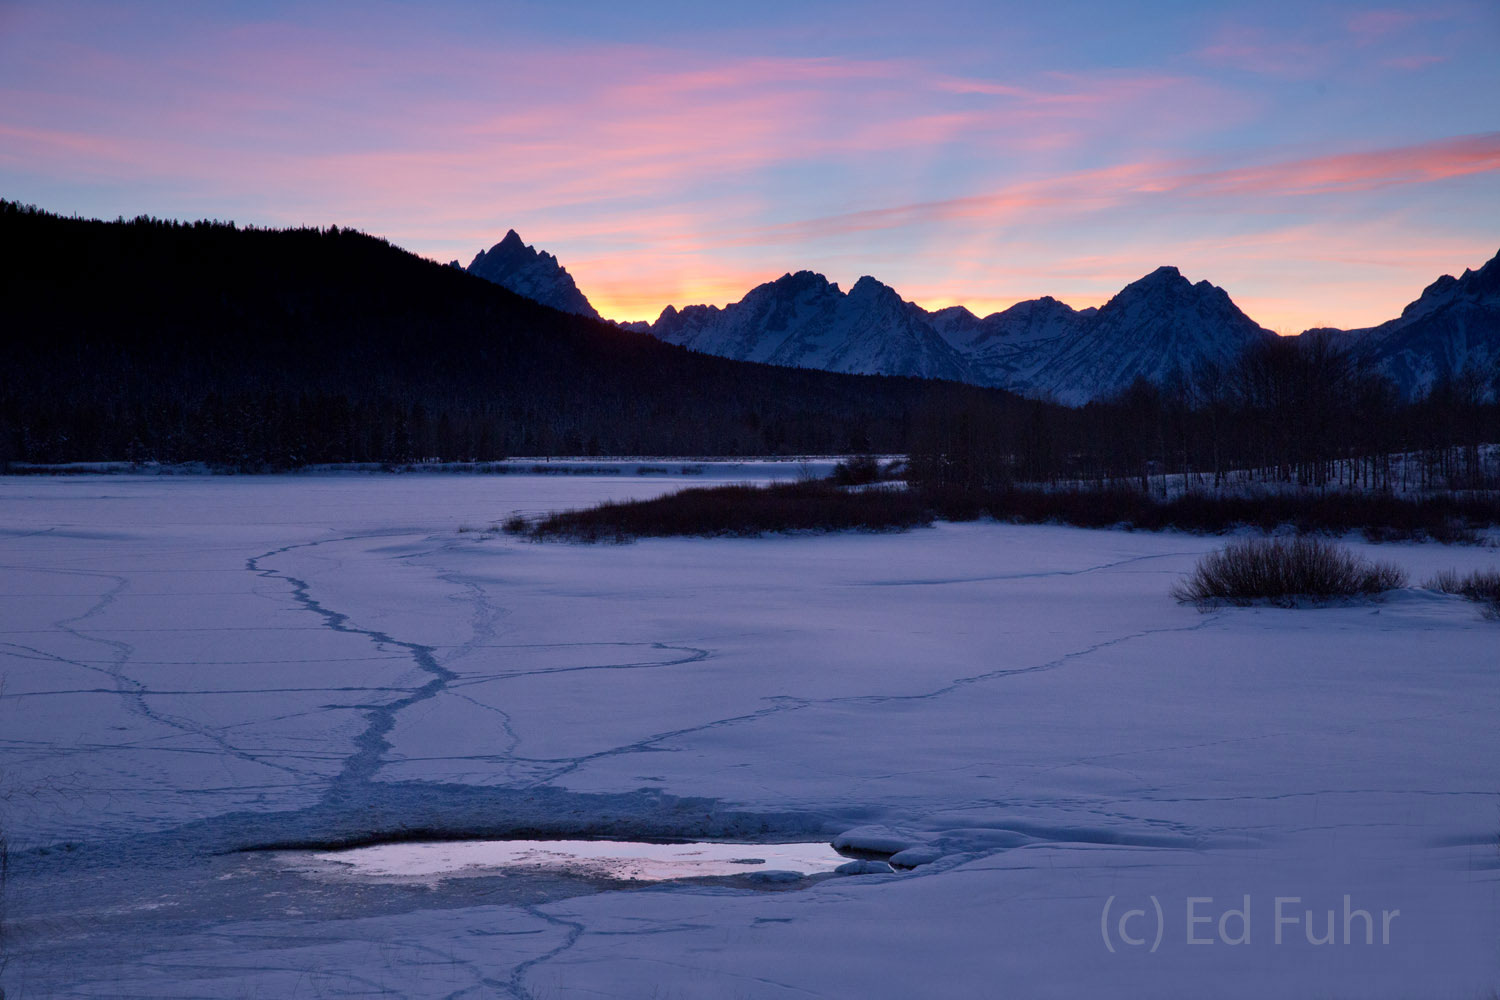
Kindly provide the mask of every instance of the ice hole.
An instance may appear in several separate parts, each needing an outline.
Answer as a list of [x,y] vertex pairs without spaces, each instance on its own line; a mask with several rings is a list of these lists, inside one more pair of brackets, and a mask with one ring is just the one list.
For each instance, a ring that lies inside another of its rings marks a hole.
[[658,881],[698,877],[744,875],[776,871],[809,875],[830,872],[850,859],[827,843],[746,844],[707,842],[669,844],[595,840],[470,840],[466,841],[386,843],[312,854],[313,860],[343,874],[377,878],[433,879],[497,875],[542,869],[623,881]]

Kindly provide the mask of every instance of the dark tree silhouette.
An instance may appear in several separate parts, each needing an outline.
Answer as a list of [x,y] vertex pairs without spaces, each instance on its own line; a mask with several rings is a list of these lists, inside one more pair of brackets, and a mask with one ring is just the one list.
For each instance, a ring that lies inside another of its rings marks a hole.
[[598,321],[552,310],[458,270],[432,263],[350,229],[261,230],[214,222],[183,224],[143,218],[105,222],[63,218],[13,203],[0,203],[0,290],[7,303],[7,334],[0,341],[0,462],[199,461],[243,469],[288,468],[310,463],[496,459],[508,455],[726,455],[904,451],[915,414],[936,395],[982,396],[1002,408],[1020,401],[1007,393],[901,378],[845,375],[744,363],[698,354]]

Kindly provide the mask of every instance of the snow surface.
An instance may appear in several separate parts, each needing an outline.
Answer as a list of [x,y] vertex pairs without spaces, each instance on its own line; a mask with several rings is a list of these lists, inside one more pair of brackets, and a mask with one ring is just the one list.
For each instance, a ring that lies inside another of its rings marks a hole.
[[[890,534],[646,541],[624,546],[539,545],[477,530],[509,516],[682,487],[682,476],[145,476],[0,478],[0,821],[11,844],[0,982],[8,997],[993,997],[1485,997],[1500,984],[1500,628],[1462,600],[1407,589],[1376,605],[1199,612],[1170,601],[1170,585],[1220,538],[977,523]],[[311,878],[256,847],[337,844],[424,831],[440,835],[819,842],[902,850],[913,872],[637,887],[567,876],[449,879],[434,885]],[[1412,572],[1500,566],[1495,549],[1357,545]],[[1351,944],[1309,945],[1301,910],[1342,929],[1344,896],[1372,916],[1373,945],[1354,912]],[[1277,896],[1294,919],[1275,943]],[[1250,942],[1234,939],[1247,895]]]

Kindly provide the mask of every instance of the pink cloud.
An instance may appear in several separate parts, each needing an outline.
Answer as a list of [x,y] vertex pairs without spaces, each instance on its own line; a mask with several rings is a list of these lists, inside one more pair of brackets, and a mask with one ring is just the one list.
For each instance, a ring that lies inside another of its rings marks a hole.
[[1318,157],[1266,166],[1189,175],[1168,189],[1184,189],[1201,196],[1236,195],[1302,195],[1370,190],[1381,187],[1434,181],[1466,175],[1500,170],[1500,131],[1377,151]]
[[1381,65],[1391,68],[1406,70],[1418,70],[1447,61],[1447,57],[1438,55],[1426,54],[1424,55],[1412,55],[1388,58],[1382,61]]
[[1368,44],[1384,38],[1407,32],[1420,23],[1447,20],[1451,18],[1455,12],[1435,4],[1419,7],[1374,9],[1355,12],[1345,22],[1349,34],[1362,44]]
[[1169,195],[1197,198],[1260,197],[1292,197],[1356,192],[1403,184],[1424,183],[1500,169],[1500,132],[1374,151],[1307,158],[1255,167],[1212,170],[1193,169],[1187,161],[1134,162],[1006,186],[986,194],[869,209],[766,228],[746,236],[780,242],[961,219],[1000,224],[1035,209],[1063,210],[1072,213],[1117,205],[1126,201]]
[[129,144],[105,137],[81,132],[8,125],[0,121],[0,156],[18,162],[22,161],[22,150],[38,153],[117,162],[132,159],[135,152]]
[[1233,23],[1219,30],[1214,41],[1195,53],[1200,61],[1214,68],[1226,67],[1274,77],[1299,78],[1310,77],[1326,70],[1328,62],[1326,44],[1320,44],[1253,27]]
[[1268,76],[1296,79],[1326,76],[1339,67],[1347,70],[1370,64],[1410,70],[1442,58],[1401,51],[1426,26],[1460,20],[1462,12],[1458,8],[1430,5],[1421,7],[1375,9],[1356,12],[1340,20],[1320,22],[1312,17],[1292,31],[1283,27],[1269,28],[1237,21],[1221,24],[1210,43],[1195,53],[1200,61],[1216,67],[1225,66]]
[[[60,87],[21,94],[1,112],[11,130],[0,143],[11,158],[47,175],[100,174],[264,193],[287,216],[302,220],[309,205],[326,204],[326,214],[357,220],[385,213],[412,218],[453,214],[459,204],[492,217],[648,199],[682,200],[696,187],[799,161],[842,160],[859,170],[861,158],[878,153],[918,165],[950,143],[1045,156],[1098,138],[1098,130],[1129,119],[1133,129],[1148,128],[1161,94],[1193,86],[1182,78],[1114,73],[1095,78],[1054,74],[1025,87],[934,73],[907,60],[753,58],[717,63],[679,53],[624,45],[496,55],[459,46],[429,53],[419,42],[386,58],[344,47],[336,40],[269,24],[235,29],[211,58],[175,51],[131,70],[115,55],[68,48],[69,65],[53,66]],[[42,122],[84,118],[106,121],[92,145],[41,142]],[[113,90],[88,83],[114,75],[128,82],[132,112],[114,116]],[[958,93],[992,100],[944,107]],[[429,74],[425,90],[406,87],[406,79]]]

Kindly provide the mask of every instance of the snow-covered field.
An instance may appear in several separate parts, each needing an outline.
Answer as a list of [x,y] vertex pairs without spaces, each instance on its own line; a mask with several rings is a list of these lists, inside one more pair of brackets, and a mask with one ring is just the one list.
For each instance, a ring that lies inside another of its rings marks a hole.
[[[682,476],[349,476],[0,478],[0,820],[10,844],[0,978],[7,1000],[31,997],[1200,997],[1490,997],[1500,981],[1500,629],[1459,600],[1410,589],[1374,606],[1201,612],[1172,603],[1167,590],[1217,538],[986,524],[945,525],[904,534],[657,541],[594,547],[521,543],[479,530],[508,516],[682,487]],[[321,843],[418,829],[433,834],[850,842],[910,850],[910,873],[623,886],[555,873],[412,882],[325,876],[249,846]],[[1496,566],[1496,550],[1425,545],[1370,548],[1422,578],[1438,568]],[[695,481],[796,473],[785,466],[707,471]]]

